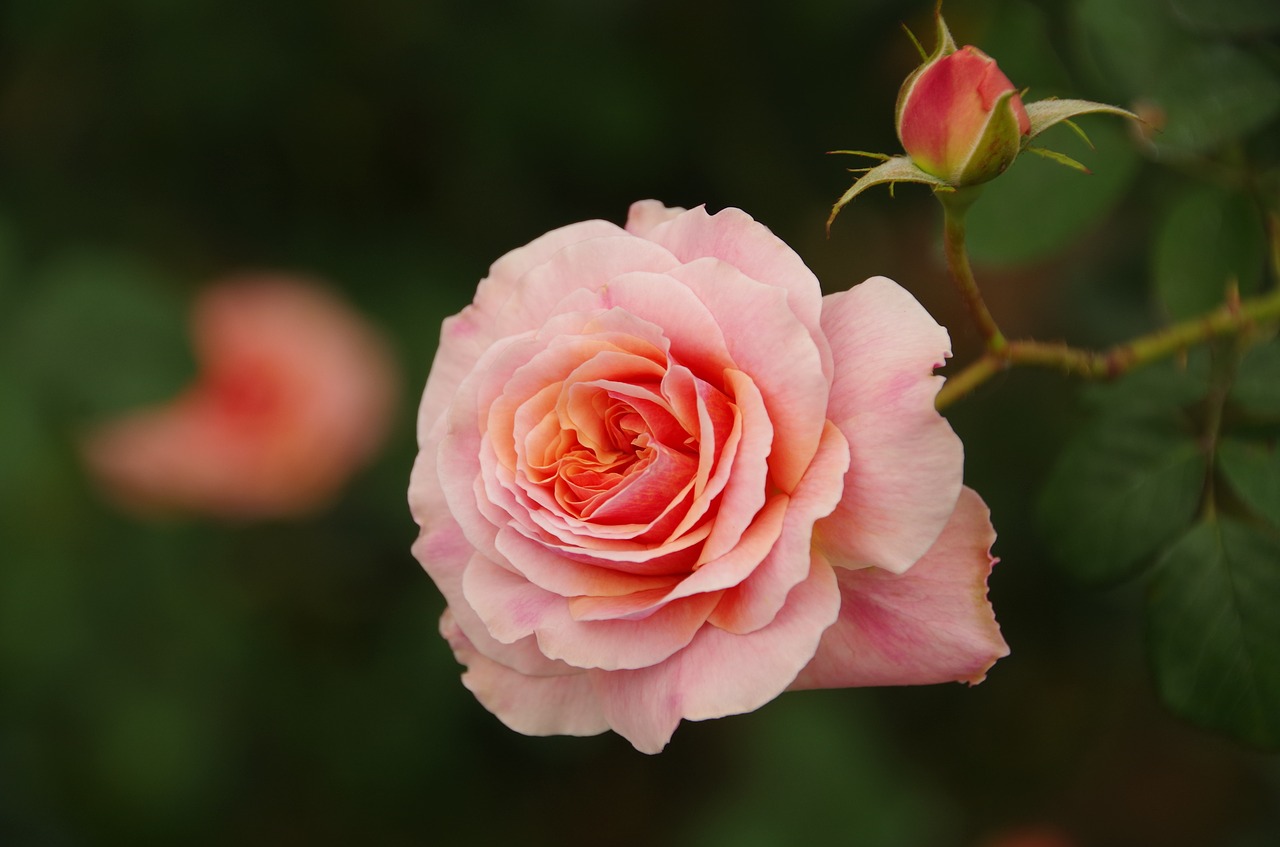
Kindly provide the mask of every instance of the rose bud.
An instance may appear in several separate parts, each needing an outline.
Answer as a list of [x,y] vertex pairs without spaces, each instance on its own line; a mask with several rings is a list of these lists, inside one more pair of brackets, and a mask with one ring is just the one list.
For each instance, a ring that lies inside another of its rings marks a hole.
[[1031,133],[1031,122],[1017,90],[992,59],[972,45],[956,50],[949,37],[940,43],[938,51],[905,81],[897,101],[897,132],[906,152],[917,167],[957,188],[985,182],[1001,174],[1012,162]]

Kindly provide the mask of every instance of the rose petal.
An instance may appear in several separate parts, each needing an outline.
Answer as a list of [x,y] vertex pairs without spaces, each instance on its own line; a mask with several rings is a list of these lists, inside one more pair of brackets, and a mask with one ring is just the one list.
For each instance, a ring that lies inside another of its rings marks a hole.
[[707,214],[704,206],[677,215],[639,234],[665,247],[683,262],[688,263],[703,257],[717,258],[738,269],[745,275],[764,284],[781,287],[787,292],[787,305],[808,330],[818,349],[822,372],[829,382],[833,374],[832,355],[820,329],[821,289],[817,279],[796,253],[766,227],[739,209],[729,208],[712,215]]
[[440,631],[450,645],[458,662],[468,667],[462,678],[464,684],[486,708],[511,729],[527,735],[539,736],[559,734],[577,736],[595,735],[608,730],[609,726],[603,715],[590,677],[582,672],[548,676],[526,675],[490,659],[477,650],[455,621],[449,609],[440,620]]
[[576,621],[569,613],[566,599],[546,591],[478,555],[469,561],[463,580],[464,595],[495,639],[505,644],[535,633],[543,655],[576,667],[610,669],[643,667],[660,662],[689,643],[719,598],[718,593],[702,594],[669,603],[644,620]]
[[681,207],[667,207],[659,201],[650,199],[635,202],[630,206],[625,226],[626,230],[634,235],[644,237],[654,227],[661,223],[672,219],[688,211]]
[[877,277],[824,299],[823,326],[832,342],[838,364],[827,414],[848,438],[854,470],[846,481],[844,498],[831,516],[817,526],[819,543],[834,565],[854,567],[873,565],[897,572],[905,571],[931,546],[952,513],[962,482],[963,446],[945,419],[936,412],[933,400],[943,380],[931,372],[950,354],[948,335],[910,294],[889,279]]
[[807,578],[789,593],[787,604],[770,625],[748,635],[734,635],[712,627],[702,627],[689,645],[663,663],[634,670],[605,673],[591,670],[605,715],[612,727],[643,753],[661,752],[681,719],[701,720],[752,711],[782,693],[813,654],[824,631],[837,617],[840,594],[831,568],[821,561],[814,562]]
[[421,533],[413,546],[413,554],[437,585],[454,615],[455,621],[467,635],[470,642],[486,656],[523,673],[545,675],[570,672],[569,666],[546,658],[537,647],[535,640],[531,637],[508,644],[501,643],[492,637],[483,623],[466,601],[462,589],[463,571],[475,552],[456,525],[447,519],[439,522],[440,526],[434,531]]
[[839,618],[825,635],[811,664],[802,671],[792,688],[800,689],[857,686],[926,684],[950,681],[980,682],[995,661],[1009,653],[987,598],[987,578],[995,561],[988,553],[995,537],[986,506],[975,492],[965,487],[945,531],[925,556],[908,572],[900,575],[872,567],[858,570],[837,569],[842,598]]
[[743,634],[755,631],[767,625],[790,600],[789,591],[808,575],[813,525],[815,521],[830,513],[840,499],[845,474],[849,466],[848,445],[837,427],[828,423],[818,452],[791,500],[780,535],[770,552],[748,578],[725,593],[720,603],[709,617],[709,623],[728,632]]
[[[792,492],[816,450],[826,418],[828,384],[820,368],[819,345],[790,310],[785,290],[756,282],[721,260],[710,258],[696,260],[669,273],[687,285],[707,307],[719,325],[735,367],[749,375],[763,397],[775,433],[774,448],[768,459],[774,483],[784,491]],[[672,334],[673,353],[679,354],[680,341]]]

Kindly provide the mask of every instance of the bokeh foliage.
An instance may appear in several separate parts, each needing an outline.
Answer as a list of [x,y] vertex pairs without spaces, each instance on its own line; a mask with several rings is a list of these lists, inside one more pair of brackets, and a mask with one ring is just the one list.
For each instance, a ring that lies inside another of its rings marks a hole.
[[[1274,341],[1214,352],[1216,365],[1167,366],[1097,393],[1044,374],[1013,374],[948,413],[966,443],[969,481],[990,501],[1001,537],[991,593],[1013,652],[981,687],[797,693],[750,716],[682,727],[662,757],[642,758],[617,738],[528,740],[503,730],[457,682],[458,668],[435,630],[442,601],[407,552],[414,533],[403,495],[414,452],[413,411],[443,317],[464,305],[491,260],[553,226],[594,216],[619,220],[633,199],[743,207],[796,247],[832,291],[879,272],[900,280],[952,331],[959,362],[976,349],[935,252],[938,214],[924,190],[859,197],[824,241],[821,222],[847,182],[830,148],[897,149],[891,122],[897,85],[916,61],[898,21],[928,33],[931,2],[804,0],[788,3],[551,0],[540,4],[330,0],[4,0],[0,15],[0,842],[16,844],[618,844],[822,841],[876,845],[973,845],[1028,824],[1063,832],[1082,844],[1263,845],[1280,836],[1277,763],[1171,717],[1155,700],[1160,689],[1191,719],[1274,743],[1274,717],[1255,707],[1276,698],[1274,607],[1279,347]],[[980,275],[1009,332],[1106,345],[1221,296],[1229,273],[1243,292],[1276,284],[1258,266],[1260,212],[1242,199],[1275,186],[1224,183],[1217,174],[1275,167],[1278,17],[1268,1],[955,0],[945,10],[958,40],[982,45],[1032,97],[1073,95],[1122,103],[1165,97],[1165,132],[1137,142],[1102,117],[1081,120],[1095,151],[1064,128],[1045,138],[1095,170],[1091,178],[1027,156],[987,191],[971,223]],[[76,437],[95,420],[173,395],[193,373],[184,314],[198,286],[244,268],[299,270],[327,278],[387,332],[403,366],[405,399],[391,444],[331,509],[301,520],[232,525],[191,518],[155,524],[120,513],[103,500],[79,464]],[[1197,618],[1220,614],[1238,578],[1250,591],[1194,667],[1180,660]],[[1156,470],[1155,503],[1129,496],[1100,511],[1097,497]],[[1114,541],[1089,547],[1069,514],[1079,505]],[[1222,438],[1204,446],[1205,397],[1222,396]],[[1039,532],[1035,495],[1046,486],[1062,502]],[[1144,573],[1106,591],[1080,585],[1069,570],[1101,578]],[[1203,511],[1205,485],[1222,492],[1212,516]],[[1143,619],[1158,673],[1147,677]],[[1200,160],[1215,163],[1205,178],[1186,174]]]

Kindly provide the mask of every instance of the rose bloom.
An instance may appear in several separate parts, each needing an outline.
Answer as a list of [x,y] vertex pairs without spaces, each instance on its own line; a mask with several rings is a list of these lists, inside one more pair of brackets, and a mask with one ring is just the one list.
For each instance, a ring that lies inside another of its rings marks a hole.
[[207,288],[193,308],[192,333],[199,373],[193,385],[170,402],[100,425],[83,440],[83,455],[108,493],[128,508],[145,512],[187,512],[239,519],[293,516],[325,506],[354,472],[368,460],[385,439],[397,391],[396,369],[384,341],[354,310],[312,281],[289,276],[259,275],[228,280]]
[[414,552],[447,599],[440,629],[466,670],[462,681],[502,722],[522,733],[588,735],[614,729],[644,753],[661,751],[681,719],[700,720],[753,710],[788,689],[979,680],[1006,649],[985,596],[994,534],[981,498],[962,486],[963,447],[933,404],[950,339],[908,292],[881,277],[828,297],[795,252],[740,210],[670,209],[646,200],[632,206],[625,229],[597,220],[559,228],[496,261],[469,307],[446,321],[419,412],[419,452],[408,495],[420,531]]

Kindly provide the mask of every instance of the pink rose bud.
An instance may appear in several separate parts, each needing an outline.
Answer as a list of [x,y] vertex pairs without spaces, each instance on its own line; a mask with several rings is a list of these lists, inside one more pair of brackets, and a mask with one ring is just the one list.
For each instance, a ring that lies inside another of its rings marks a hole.
[[983,183],[999,175],[1012,163],[1031,131],[1031,123],[1017,90],[993,60],[975,47],[967,46],[957,50],[941,50],[905,80],[897,102],[897,132],[906,152],[918,168],[957,187]]

